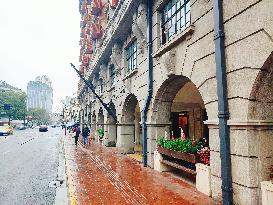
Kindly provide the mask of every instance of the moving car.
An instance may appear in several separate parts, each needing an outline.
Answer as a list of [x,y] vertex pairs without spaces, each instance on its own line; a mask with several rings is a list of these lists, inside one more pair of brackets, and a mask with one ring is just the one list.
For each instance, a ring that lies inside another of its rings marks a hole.
[[48,130],[48,129],[47,125],[40,125],[39,128],[39,132],[47,132]]
[[0,126],[0,135],[9,135],[13,134],[13,128],[11,126],[5,125],[4,126]]

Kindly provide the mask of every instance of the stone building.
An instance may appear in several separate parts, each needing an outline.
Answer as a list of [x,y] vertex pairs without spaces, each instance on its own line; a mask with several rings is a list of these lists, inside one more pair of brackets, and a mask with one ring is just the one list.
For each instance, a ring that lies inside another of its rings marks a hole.
[[66,96],[65,100],[63,102],[64,106],[63,107],[63,121],[66,122],[79,122],[80,118],[80,114],[79,116],[80,110],[80,105],[77,99],[78,98],[74,98]]
[[[91,127],[92,136],[96,136],[96,127],[101,126],[105,129],[104,146],[114,141],[117,147],[126,152],[132,152],[146,140],[147,146],[147,163],[149,167],[154,168],[154,152],[156,148],[156,141],[160,136],[164,136],[165,131],[179,134],[179,127],[183,126],[187,136],[198,138],[204,137],[209,140],[212,197],[217,198],[224,192],[233,193],[233,204],[251,205],[261,204],[261,182],[269,179],[269,168],[273,163],[273,83],[273,11],[273,0],[248,0],[244,1],[232,0],[223,0],[223,20],[224,28],[217,33],[215,28],[219,23],[216,0],[158,0],[152,1],[152,20],[147,13],[147,1],[138,0],[104,1],[80,1],[80,11],[82,15],[81,51],[80,60],[82,64],[80,70],[84,77],[92,83],[97,93],[117,117],[117,123],[82,81],[79,82],[78,95],[81,106],[81,123],[88,123]],[[218,105],[222,103],[219,99],[222,93],[219,89],[221,83],[217,76],[218,57],[216,49],[219,38],[224,38],[222,52],[224,52],[225,69],[222,76],[227,79],[227,109],[225,113],[219,112]],[[145,104],[149,91],[149,57],[152,57],[152,97],[148,109],[147,120],[143,122],[143,114],[145,110]],[[226,180],[226,176],[222,176],[227,169],[220,159],[230,161],[232,187],[221,187],[222,181]],[[227,119],[227,141],[220,142],[221,133],[219,119]],[[147,22],[152,24],[152,54],[148,52]],[[143,124],[147,126],[147,139],[142,138]],[[227,154],[226,158],[219,153],[224,150]]]
[[27,109],[33,109],[38,108],[47,110],[48,112],[52,112],[53,98],[53,90],[51,86],[51,81],[46,75],[39,77],[41,76],[36,77],[35,81],[29,81],[28,85],[27,86]]
[[9,84],[4,81],[1,81],[0,79],[0,90],[3,91],[11,91],[19,93],[23,93],[25,94],[22,90]]

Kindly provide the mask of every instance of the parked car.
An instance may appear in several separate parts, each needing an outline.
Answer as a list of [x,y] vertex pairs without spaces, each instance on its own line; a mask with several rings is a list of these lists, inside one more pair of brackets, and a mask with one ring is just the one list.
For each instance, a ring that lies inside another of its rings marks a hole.
[[9,135],[13,134],[13,128],[10,126],[6,125],[4,126],[0,126],[0,135]]
[[47,125],[40,125],[39,128],[39,132],[47,132],[48,130],[48,129]]

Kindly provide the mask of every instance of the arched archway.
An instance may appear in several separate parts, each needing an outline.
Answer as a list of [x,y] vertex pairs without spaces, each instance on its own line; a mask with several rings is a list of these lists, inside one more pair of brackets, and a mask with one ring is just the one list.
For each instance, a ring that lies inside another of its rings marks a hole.
[[118,127],[118,135],[117,146],[121,148],[127,153],[135,154],[138,156],[131,156],[140,161],[142,160],[141,156],[143,155],[141,154],[142,148],[142,132],[140,123],[141,119],[140,109],[138,100],[134,94],[129,94],[125,100],[122,111],[122,116],[121,121]]
[[[256,179],[256,185],[260,190],[261,182],[270,180],[270,171],[273,164],[273,98],[273,51],[265,62],[258,74],[251,91],[250,97],[250,101],[248,107],[248,124],[245,129],[245,135],[246,137],[243,145],[245,150],[248,150],[246,160],[251,160],[255,164],[250,171],[250,169],[245,169],[244,173],[248,173],[249,176]],[[259,205],[261,202],[261,190],[257,191],[257,193],[259,196]]]
[[98,128],[102,128],[105,132],[104,125],[104,115],[102,107],[100,107],[98,114],[98,115],[97,130]]
[[264,64],[256,79],[251,92],[250,96],[251,102],[249,103],[248,114],[248,119],[253,120],[273,120],[273,51]]
[[[117,126],[115,121],[113,117],[107,113],[107,118],[105,126],[105,130],[104,143],[106,146],[116,146],[117,138]],[[109,107],[112,112],[112,113],[116,115],[116,111],[114,103],[112,101],[109,103]]]
[[173,130],[175,137],[180,137],[180,128],[182,128],[186,135],[191,138],[199,139],[204,137],[208,140],[208,129],[206,125],[204,125],[203,121],[207,120],[207,115],[203,99],[197,87],[187,77],[181,76],[177,76],[173,75],[162,84],[158,90],[153,104],[151,120],[153,123],[165,125],[163,129],[156,133],[156,137],[164,136],[164,131],[171,132]]
[[[148,152],[153,153],[156,149],[156,140],[165,135],[165,132],[167,132],[170,140],[172,133],[173,133],[174,138],[181,138],[182,131],[185,133],[187,138],[194,140],[201,139],[208,147],[208,136],[209,138],[208,127],[203,122],[207,120],[207,116],[204,101],[198,89],[192,81],[188,77],[172,75],[165,81],[162,84],[157,91],[152,109],[151,117],[150,136],[155,137],[147,143],[152,145],[148,148]],[[174,170],[177,174],[181,174],[184,178],[188,178],[195,183],[195,175],[188,172],[182,169],[175,169],[175,165],[167,169]],[[195,162],[189,162],[185,163],[180,160],[178,163],[184,163],[183,166],[187,167],[187,170],[195,170]],[[152,156],[150,160],[153,160]],[[168,158],[170,160],[174,159]],[[149,162],[149,155],[148,160]]]

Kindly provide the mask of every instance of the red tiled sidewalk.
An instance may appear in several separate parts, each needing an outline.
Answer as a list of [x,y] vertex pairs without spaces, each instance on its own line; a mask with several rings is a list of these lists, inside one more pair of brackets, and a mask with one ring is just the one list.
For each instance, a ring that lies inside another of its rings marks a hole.
[[109,148],[93,143],[86,149],[79,145],[76,149],[73,143],[73,138],[68,135],[65,139],[65,146],[66,154],[71,156],[75,161],[73,162],[75,167],[77,168],[72,174],[73,181],[77,199],[77,204],[84,205],[95,204],[93,205],[104,204],[106,205],[111,204],[124,205],[122,204],[145,205],[161,204],[198,205],[204,205],[213,204],[212,199],[199,192],[196,191],[195,188],[180,180],[165,173],[160,173],[150,168],[145,168],[138,162],[124,155],[118,153],[116,148]]

